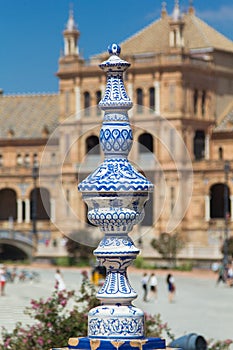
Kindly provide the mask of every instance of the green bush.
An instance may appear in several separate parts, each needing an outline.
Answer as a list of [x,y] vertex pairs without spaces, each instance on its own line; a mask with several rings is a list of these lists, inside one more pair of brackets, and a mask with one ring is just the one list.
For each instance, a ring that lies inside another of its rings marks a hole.
[[89,266],[89,259],[83,259],[85,258],[79,259],[73,257],[67,256],[65,257],[59,257],[53,260],[53,264],[57,266],[67,267],[72,266],[81,267],[85,267]]
[[53,262],[54,262],[54,265],[58,266],[67,267],[72,265],[70,258],[71,257],[66,256],[68,257],[61,257],[55,258]]
[[185,262],[177,266],[176,265],[176,270],[183,271],[192,271],[193,267],[193,263],[189,261]]
[[134,261],[134,266],[139,269],[155,269],[157,265],[149,263],[144,260],[142,256],[137,256],[137,257]]
[[134,265],[135,267],[141,269],[139,268],[143,268],[144,261],[142,257],[143,256],[137,256],[137,257],[134,261]]

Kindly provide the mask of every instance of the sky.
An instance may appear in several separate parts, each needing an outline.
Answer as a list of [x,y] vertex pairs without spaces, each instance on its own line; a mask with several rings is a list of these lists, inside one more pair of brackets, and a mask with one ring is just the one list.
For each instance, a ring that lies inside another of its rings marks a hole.
[[[58,80],[55,74],[58,68],[58,60],[63,46],[63,31],[67,22],[70,8],[73,7],[75,20],[80,32],[79,47],[81,53],[86,58],[106,50],[109,43],[115,42],[119,43],[131,36],[160,17],[162,1],[154,0],[118,0],[114,1],[104,0],[0,0],[0,88],[7,94],[42,93],[58,92]],[[197,16],[203,20],[233,41],[233,0],[192,0]],[[167,12],[171,15],[174,5],[174,0],[167,0]],[[180,8],[186,11],[189,5],[189,0],[180,0]]]

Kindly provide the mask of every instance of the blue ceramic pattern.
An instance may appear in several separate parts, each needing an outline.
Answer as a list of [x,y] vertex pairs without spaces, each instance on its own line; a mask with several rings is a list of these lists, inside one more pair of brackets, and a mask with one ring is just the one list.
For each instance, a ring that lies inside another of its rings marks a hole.
[[121,47],[117,44],[115,43],[111,43],[113,44],[109,44],[108,49],[109,54],[114,55],[116,54],[119,55],[121,51]]
[[125,271],[122,271],[122,274],[117,271],[110,271],[107,276],[104,284],[98,292],[96,297],[103,299],[103,295],[105,298],[105,294],[109,296],[110,294],[112,298],[122,299],[122,297],[127,298],[134,299],[137,295],[133,288],[131,287],[127,277]]
[[100,338],[98,337],[105,338],[116,338],[118,339],[127,337],[128,338],[142,338],[144,327],[142,318],[136,319],[138,318],[122,317],[124,318],[116,317],[110,317],[104,319],[98,318],[94,318],[89,321],[89,327],[88,329],[89,333],[89,337]]
[[105,128],[102,128],[100,132],[100,137],[101,145],[105,154],[109,154],[109,152],[113,152],[113,154],[120,152],[121,155],[125,153],[126,153],[127,156],[131,148],[132,144],[133,137],[132,136],[132,130],[128,130],[127,128],[124,128],[125,125],[113,123],[116,128],[110,129],[112,128],[109,128],[107,123],[104,124]]
[[141,174],[131,165],[127,159],[123,158],[119,158],[115,159],[107,159],[90,175],[80,183],[78,189],[82,192],[98,191],[108,192],[117,191],[115,192],[124,191],[132,192],[139,191],[151,191],[153,188],[153,186],[149,180],[148,180]]
[[100,108],[105,111],[104,121],[100,133],[100,142],[105,158],[103,163],[91,174],[79,184],[78,189],[82,192],[83,198],[88,206],[88,219],[95,225],[99,226],[101,231],[106,234],[94,252],[101,265],[106,266],[107,274],[104,284],[96,294],[102,305],[90,310],[88,317],[88,339],[110,339],[105,343],[106,349],[112,339],[134,339],[144,339],[144,313],[130,303],[138,296],[131,286],[127,276],[127,268],[136,257],[139,252],[128,234],[132,230],[133,226],[141,221],[144,215],[144,205],[148,198],[148,192],[153,190],[153,184],[131,165],[127,158],[133,142],[133,137],[127,111],[132,107],[132,103],[125,90],[123,79],[123,73],[131,64],[119,58],[120,48],[116,43],[109,46],[110,58],[99,66],[107,73],[107,81],[105,93],[99,104]]

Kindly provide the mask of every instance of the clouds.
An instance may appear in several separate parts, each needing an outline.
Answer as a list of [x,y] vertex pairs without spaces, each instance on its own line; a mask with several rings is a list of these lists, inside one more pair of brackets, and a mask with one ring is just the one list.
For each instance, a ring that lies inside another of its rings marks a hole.
[[204,20],[206,20],[212,23],[216,22],[221,23],[225,23],[226,21],[230,21],[231,23],[233,16],[233,5],[229,5],[231,4],[227,5],[222,5],[220,8],[216,8],[208,10],[197,11],[198,16]]

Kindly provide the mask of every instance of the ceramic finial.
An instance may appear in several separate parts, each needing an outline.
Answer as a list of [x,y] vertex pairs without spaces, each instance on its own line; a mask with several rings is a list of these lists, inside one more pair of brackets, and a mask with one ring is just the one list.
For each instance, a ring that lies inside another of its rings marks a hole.
[[117,55],[117,56],[119,55],[121,51],[121,47],[117,44],[115,43],[113,43],[108,46],[108,50],[109,54],[113,55]]

